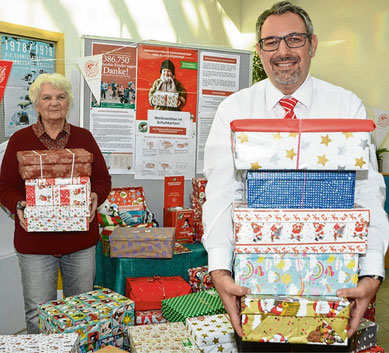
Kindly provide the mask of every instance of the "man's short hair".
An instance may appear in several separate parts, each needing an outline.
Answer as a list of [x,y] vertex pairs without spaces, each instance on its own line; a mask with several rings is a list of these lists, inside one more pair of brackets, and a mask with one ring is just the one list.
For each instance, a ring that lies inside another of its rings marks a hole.
[[294,5],[288,1],[280,1],[282,2],[275,3],[270,9],[266,10],[258,17],[256,25],[256,31],[257,43],[261,38],[261,29],[263,24],[268,17],[272,15],[279,15],[284,14],[288,12],[294,13],[300,16],[303,20],[305,24],[307,33],[309,36],[309,41],[313,34],[314,30],[312,22],[308,14],[305,10],[298,6]]

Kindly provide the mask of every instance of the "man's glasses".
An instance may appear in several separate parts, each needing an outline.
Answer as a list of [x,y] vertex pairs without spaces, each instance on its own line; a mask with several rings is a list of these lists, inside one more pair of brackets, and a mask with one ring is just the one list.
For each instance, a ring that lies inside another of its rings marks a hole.
[[291,48],[298,48],[304,46],[306,42],[306,39],[310,37],[307,33],[291,33],[287,35],[282,37],[275,37],[277,36],[262,38],[264,39],[259,40],[259,43],[262,50],[267,51],[274,51],[278,49],[280,44],[281,40],[284,40],[288,47]]

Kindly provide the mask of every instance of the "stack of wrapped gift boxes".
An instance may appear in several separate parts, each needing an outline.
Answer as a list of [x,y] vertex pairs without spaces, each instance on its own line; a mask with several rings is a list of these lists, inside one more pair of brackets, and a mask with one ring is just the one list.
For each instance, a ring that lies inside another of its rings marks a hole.
[[202,219],[202,206],[206,200],[205,195],[205,188],[207,183],[207,179],[203,177],[193,177],[192,180],[192,190],[191,199],[192,207],[194,211],[194,216],[193,223],[195,238],[196,241],[201,242],[202,237],[204,232],[203,228]]
[[91,195],[90,177],[92,168],[93,155],[84,149],[59,149],[61,150],[18,151],[17,156],[19,164],[19,173],[25,181],[26,195],[26,203],[25,214],[27,231],[32,232],[67,231],[88,231],[89,223]]
[[277,120],[272,119],[234,120],[231,124],[234,157],[236,168],[244,171],[247,202],[235,202],[233,206],[233,217],[236,242],[234,267],[235,283],[251,288],[251,294],[243,298],[241,304],[244,341],[347,345],[347,332],[350,304],[347,300],[336,296],[336,289],[356,286],[358,278],[358,257],[366,251],[367,241],[367,229],[370,217],[369,210],[354,204],[355,176],[357,170],[367,170],[369,162],[370,132],[375,128],[371,120],[343,119]]

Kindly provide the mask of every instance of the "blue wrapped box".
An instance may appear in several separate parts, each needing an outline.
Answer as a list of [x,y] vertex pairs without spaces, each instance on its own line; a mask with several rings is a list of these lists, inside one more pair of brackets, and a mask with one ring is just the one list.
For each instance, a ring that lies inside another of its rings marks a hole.
[[293,170],[287,171],[249,170],[246,175],[247,197],[247,203],[249,208],[314,208],[318,209],[325,208],[353,208],[354,202],[355,178],[355,171],[321,171]]

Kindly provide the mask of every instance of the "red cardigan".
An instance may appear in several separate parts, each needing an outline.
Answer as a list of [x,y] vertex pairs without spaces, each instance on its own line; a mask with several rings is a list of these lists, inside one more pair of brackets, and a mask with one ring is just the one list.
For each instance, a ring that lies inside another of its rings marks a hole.
[[[28,232],[24,231],[19,222],[19,218],[15,215],[14,245],[17,252],[27,254],[69,254],[92,246],[97,244],[99,231],[96,215],[90,226],[89,231],[83,232]],[[43,150],[47,149],[40,141],[35,134],[31,126],[29,126],[13,134],[8,143],[1,166],[0,183],[0,202],[13,213],[16,213],[16,203],[20,200],[26,200],[24,182],[18,172],[18,162],[16,156],[17,151],[32,150]],[[92,135],[88,130],[75,126],[71,125],[70,136],[66,148],[83,148],[93,154],[92,172],[91,179],[91,191],[98,195],[98,203],[99,205],[105,201],[111,188],[111,178],[108,172],[104,159],[99,148]]]

